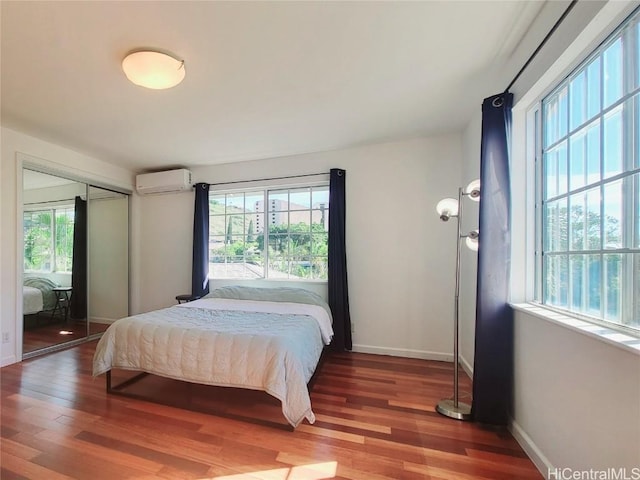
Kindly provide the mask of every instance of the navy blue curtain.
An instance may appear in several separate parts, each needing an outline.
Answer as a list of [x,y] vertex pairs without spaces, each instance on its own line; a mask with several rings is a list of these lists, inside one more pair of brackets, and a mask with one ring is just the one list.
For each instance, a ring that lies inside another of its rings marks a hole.
[[509,92],[486,98],[482,104],[481,193],[479,223],[480,238],[478,258],[476,319],[472,414],[475,421],[496,425],[507,425],[512,397],[513,371],[513,313],[509,305],[510,255],[510,187],[509,164],[511,133],[511,112],[513,97]]
[[82,200],[80,196],[75,196],[74,221],[73,245],[72,258],[72,291],[70,305],[70,318],[82,320],[87,318],[87,204],[86,200]]
[[347,273],[347,264],[345,244],[346,205],[345,198],[345,183],[346,171],[339,169],[330,169],[329,223],[328,258],[328,302],[332,312],[334,336],[331,345],[332,349],[339,351],[352,350],[351,324],[349,308]]
[[195,186],[195,201],[193,231],[192,282],[192,289],[191,294],[195,297],[201,297],[209,293],[209,281],[208,277],[209,263],[209,184],[203,183],[197,183]]

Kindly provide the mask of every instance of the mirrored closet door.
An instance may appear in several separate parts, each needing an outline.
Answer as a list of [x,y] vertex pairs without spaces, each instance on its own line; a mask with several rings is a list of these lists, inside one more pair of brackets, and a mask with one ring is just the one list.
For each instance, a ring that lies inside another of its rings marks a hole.
[[128,314],[129,304],[128,260],[129,216],[129,195],[93,186],[88,183],[24,167],[23,177],[23,359],[98,335],[106,329],[110,323]]
[[90,288],[88,302],[89,334],[101,333],[114,321],[128,315],[129,281],[129,268],[128,264],[129,252],[129,220],[128,195],[96,187],[90,185],[89,190],[88,259],[89,284]]

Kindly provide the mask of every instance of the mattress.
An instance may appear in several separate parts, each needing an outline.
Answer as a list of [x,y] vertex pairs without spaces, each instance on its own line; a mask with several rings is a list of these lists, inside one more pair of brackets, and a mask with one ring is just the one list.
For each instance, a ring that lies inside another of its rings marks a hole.
[[23,286],[23,315],[35,314],[43,310],[43,295],[41,290],[37,288],[28,286]]
[[280,400],[284,417],[294,428],[306,418],[312,424],[315,420],[311,405],[307,384],[315,370],[324,346],[329,344],[332,335],[331,318],[322,306],[292,303],[211,298],[199,300],[118,320],[104,333],[96,348],[93,366],[94,377],[114,368],[129,369],[202,384],[262,390]]
[[56,295],[53,289],[59,286],[55,283],[47,278],[39,277],[25,277],[22,285],[39,289],[42,292],[43,304],[42,310],[52,310],[56,303]]

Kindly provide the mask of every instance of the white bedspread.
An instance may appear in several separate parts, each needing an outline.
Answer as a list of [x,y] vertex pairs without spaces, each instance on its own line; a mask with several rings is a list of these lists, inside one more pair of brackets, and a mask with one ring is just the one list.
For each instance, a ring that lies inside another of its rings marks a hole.
[[28,286],[23,286],[23,314],[26,315],[37,313],[43,310],[43,295],[40,289]]
[[93,365],[93,376],[99,375],[113,368],[137,370],[172,378],[205,384],[263,390],[281,401],[284,416],[295,428],[305,417],[311,424],[315,421],[307,388],[307,384],[316,368],[324,343],[328,343],[332,334],[330,321],[324,309],[313,305],[206,298],[198,301],[121,319],[110,326],[97,345]]

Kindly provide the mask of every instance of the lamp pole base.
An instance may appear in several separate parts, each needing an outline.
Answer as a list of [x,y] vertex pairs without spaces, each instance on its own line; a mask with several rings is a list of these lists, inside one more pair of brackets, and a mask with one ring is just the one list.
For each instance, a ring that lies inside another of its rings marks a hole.
[[451,399],[444,399],[439,402],[436,407],[436,411],[441,414],[448,417],[459,420],[466,421],[471,421],[471,406],[467,404],[462,402],[458,402],[457,408],[454,404],[454,401]]

